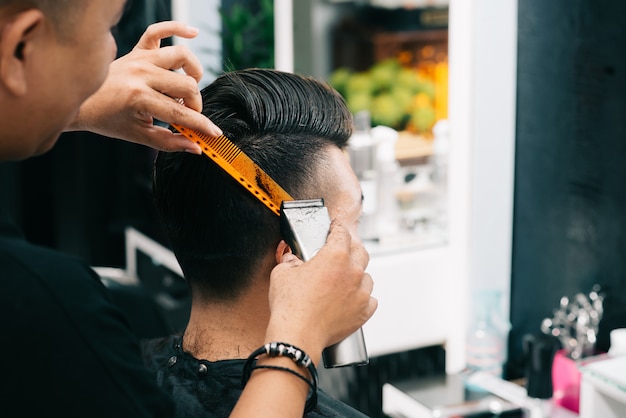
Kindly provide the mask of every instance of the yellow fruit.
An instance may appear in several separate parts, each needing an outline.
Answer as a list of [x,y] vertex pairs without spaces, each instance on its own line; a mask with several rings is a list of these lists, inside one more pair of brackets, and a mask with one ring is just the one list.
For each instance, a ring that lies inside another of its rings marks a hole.
[[338,68],[331,73],[329,80],[329,84],[341,94],[345,95],[347,83],[350,77],[351,77],[352,71],[346,68]]
[[401,85],[397,85],[393,86],[390,92],[392,97],[397,103],[398,108],[401,109],[402,114],[408,114],[412,107],[414,98],[414,94],[408,89]]
[[379,95],[372,100],[370,111],[371,111],[372,124],[373,126],[380,125],[387,126],[395,129],[399,128],[404,116],[404,113],[396,100],[389,94],[385,93]]
[[391,88],[396,81],[397,75],[400,69],[399,63],[394,59],[388,59],[380,62],[371,67],[369,71],[373,86],[373,91],[385,91]]
[[369,110],[371,105],[372,99],[368,92],[361,92],[357,91],[357,92],[348,93],[346,97],[346,103],[349,109],[353,114],[363,110]]
[[424,77],[420,76],[418,76],[418,83],[417,92],[423,93],[427,95],[428,95],[431,100],[434,100],[435,96],[435,92],[436,88],[434,82]]
[[367,73],[363,72],[358,72],[360,73],[355,73],[347,80],[345,90],[345,95],[350,95],[357,92],[361,92],[370,94],[373,90],[373,85],[372,81],[370,77]]
[[416,71],[412,69],[408,68],[402,68],[399,72],[397,78],[396,85],[400,86],[404,89],[408,90],[411,94],[415,94],[419,92],[420,85],[420,81],[418,79]]
[[413,108],[418,109],[432,107],[432,103],[431,99],[429,95],[425,93],[420,93],[416,95],[415,95],[413,99]]
[[431,129],[435,122],[436,117],[434,108],[430,107],[423,107],[417,108],[412,112],[409,122],[413,130],[419,133],[426,133]]

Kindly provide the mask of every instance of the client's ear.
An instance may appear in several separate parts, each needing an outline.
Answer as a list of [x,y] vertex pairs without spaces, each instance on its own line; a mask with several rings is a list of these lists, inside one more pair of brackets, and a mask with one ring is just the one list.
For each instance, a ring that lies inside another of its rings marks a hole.
[[280,263],[282,259],[282,256],[287,253],[292,253],[292,250],[288,244],[283,240],[281,240],[278,245],[276,250],[275,257],[277,263]]

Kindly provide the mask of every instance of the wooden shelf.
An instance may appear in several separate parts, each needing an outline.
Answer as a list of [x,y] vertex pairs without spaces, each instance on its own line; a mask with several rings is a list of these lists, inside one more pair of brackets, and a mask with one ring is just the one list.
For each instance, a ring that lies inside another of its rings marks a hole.
[[428,158],[432,153],[432,148],[433,140],[420,135],[413,134],[407,131],[401,131],[396,145],[396,158],[401,166],[406,166],[424,164]]

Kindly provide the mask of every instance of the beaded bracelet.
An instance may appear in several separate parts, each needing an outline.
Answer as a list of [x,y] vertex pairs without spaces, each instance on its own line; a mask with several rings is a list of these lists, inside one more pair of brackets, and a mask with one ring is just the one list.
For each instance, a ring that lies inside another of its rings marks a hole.
[[[288,372],[307,382],[310,388],[310,393],[306,402],[304,412],[306,413],[311,411],[316,407],[318,395],[318,376],[317,371],[310,357],[304,351],[293,345],[281,342],[268,343],[254,351],[247,359],[244,365],[242,375],[242,386],[245,386],[251,374],[254,369],[268,369],[284,371]],[[309,372],[311,376],[310,380],[303,375],[291,369],[283,367],[266,365],[258,365],[254,364],[256,359],[263,354],[273,357],[282,356],[290,358],[299,366],[306,368]]]

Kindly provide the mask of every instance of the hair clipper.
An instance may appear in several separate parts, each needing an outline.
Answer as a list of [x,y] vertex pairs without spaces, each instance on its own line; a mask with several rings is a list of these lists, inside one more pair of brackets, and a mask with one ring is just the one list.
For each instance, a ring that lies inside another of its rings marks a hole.
[[[295,255],[305,261],[313,257],[321,247],[325,244],[330,225],[330,220],[327,209],[324,205],[323,199],[312,199],[308,200],[283,201],[281,205],[281,232],[283,237],[290,246]],[[342,341],[324,349],[322,356],[325,368],[332,368],[346,366],[364,365],[369,363],[362,327],[354,333]]]

